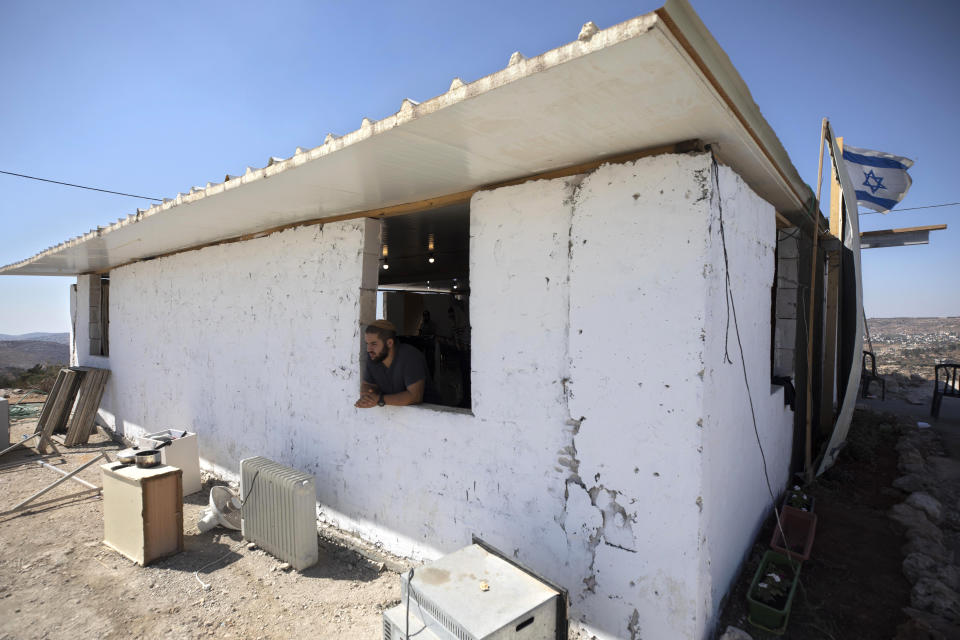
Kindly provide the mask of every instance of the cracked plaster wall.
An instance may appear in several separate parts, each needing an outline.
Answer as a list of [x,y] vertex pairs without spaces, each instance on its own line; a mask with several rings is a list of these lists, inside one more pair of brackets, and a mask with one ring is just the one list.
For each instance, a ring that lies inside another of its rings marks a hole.
[[[360,382],[361,322],[372,314],[376,222],[353,221],[293,229],[249,241],[216,246],[120,268],[111,272],[111,359],[99,363],[79,352],[79,362],[113,368],[100,416],[127,436],[165,428],[190,428],[199,432],[203,467],[235,478],[240,458],[260,454],[316,474],[320,517],[403,555],[427,560],[466,545],[475,533],[570,590],[572,621],[601,638],[700,637],[713,613],[711,564],[701,533],[713,499],[701,489],[707,475],[740,458],[720,441],[717,465],[707,470],[702,464],[703,418],[723,423],[731,401],[707,412],[716,397],[704,393],[707,345],[715,349],[718,337],[709,289],[715,285],[708,156],[667,155],[599,169],[588,176],[527,183],[476,194],[471,201],[472,414],[421,407],[358,410],[352,407]],[[717,515],[706,533],[731,525]],[[766,307],[755,322],[769,322],[769,288]],[[75,338],[83,345],[82,322]]]
[[697,625],[698,550],[701,428],[703,393],[706,281],[704,276],[709,196],[707,156],[669,155],[602,167],[585,179],[576,198],[572,235],[570,339],[570,414],[584,417],[575,440],[584,485],[576,504],[585,521],[601,513],[589,542],[592,556],[588,589],[577,594],[580,609],[590,612],[589,628],[602,638],[692,638]]

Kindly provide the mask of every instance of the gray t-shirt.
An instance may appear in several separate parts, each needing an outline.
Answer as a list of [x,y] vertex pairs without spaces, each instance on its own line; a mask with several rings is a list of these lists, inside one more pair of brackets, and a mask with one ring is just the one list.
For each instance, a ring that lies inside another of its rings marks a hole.
[[432,396],[432,384],[423,354],[416,348],[408,344],[398,343],[396,347],[396,351],[392,365],[388,368],[381,362],[374,362],[368,358],[366,365],[364,377],[365,382],[376,385],[383,394],[391,394],[406,391],[409,386],[421,380],[425,380],[424,400]]

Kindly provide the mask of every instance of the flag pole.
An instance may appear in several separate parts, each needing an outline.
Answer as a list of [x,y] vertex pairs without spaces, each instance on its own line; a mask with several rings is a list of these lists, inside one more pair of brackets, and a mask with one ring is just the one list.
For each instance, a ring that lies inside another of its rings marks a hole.
[[819,148],[817,192],[813,214],[813,242],[811,260],[810,295],[808,313],[807,336],[806,404],[805,425],[805,447],[804,458],[806,479],[808,483],[813,481],[812,456],[812,409],[814,312],[816,296],[816,279],[818,263],[817,257],[818,251],[820,204],[821,193],[824,145],[828,127],[828,120],[825,116],[822,120]]

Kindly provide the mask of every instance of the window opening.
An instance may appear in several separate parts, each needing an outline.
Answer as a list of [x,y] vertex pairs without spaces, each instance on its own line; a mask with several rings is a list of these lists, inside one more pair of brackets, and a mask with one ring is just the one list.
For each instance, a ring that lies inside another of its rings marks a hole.
[[109,349],[108,329],[109,323],[109,274],[99,275],[88,275],[89,293],[89,354],[95,356],[109,356]]
[[433,398],[425,398],[425,402],[454,407],[471,408],[470,379],[469,266],[469,205],[465,203],[435,210],[382,219],[378,271],[377,317],[387,319],[397,327],[398,342],[412,345],[423,353],[433,382]]

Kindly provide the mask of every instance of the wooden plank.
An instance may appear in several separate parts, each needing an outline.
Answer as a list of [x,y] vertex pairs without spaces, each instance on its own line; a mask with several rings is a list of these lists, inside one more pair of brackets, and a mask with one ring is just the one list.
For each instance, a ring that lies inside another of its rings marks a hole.
[[85,412],[80,423],[80,429],[78,433],[78,443],[86,443],[94,430],[94,423],[97,412],[99,408],[109,371],[101,369],[97,369],[92,372],[92,380],[89,393],[89,397],[86,405]]
[[[67,369],[61,369],[58,373],[56,380],[42,407],[34,433],[42,433],[49,419],[53,406],[53,401],[59,393],[66,375]],[[41,442],[49,437],[42,439]]]
[[533,180],[555,179],[592,171],[605,164],[617,164],[633,161],[645,157],[674,153],[681,153],[693,151],[703,151],[704,147],[702,142],[698,140],[689,140],[680,143],[670,144],[603,158],[558,169],[539,173],[516,179],[504,181],[483,186],[479,190],[490,190],[506,186],[518,185]]
[[87,368],[82,368],[83,372],[81,382],[79,387],[74,411],[70,416],[68,421],[66,434],[64,440],[64,446],[73,446],[78,435],[79,425],[86,410],[86,405],[89,399],[89,387],[93,380],[93,376],[91,370]]
[[[843,241],[842,232],[842,191],[837,174],[831,164],[831,181],[830,204],[830,233],[835,237]],[[837,137],[837,144],[841,154],[843,150],[843,137]],[[841,159],[837,159],[836,162],[841,162]]]
[[86,416],[81,424],[81,430],[79,436],[79,443],[84,443],[88,442],[90,435],[95,431],[95,420],[102,398],[110,371],[103,369],[99,369],[94,371],[96,377],[91,389],[91,393]]
[[90,405],[93,401],[92,396],[93,389],[97,383],[97,369],[88,369],[85,374],[81,387],[78,393],[77,407],[70,421],[64,443],[67,446],[73,446],[77,444],[86,442],[85,434],[87,417],[91,411]]
[[828,278],[826,308],[826,326],[824,340],[824,352],[823,369],[821,383],[821,398],[819,428],[821,433],[828,437],[832,431],[834,420],[834,406],[833,402],[835,391],[837,364],[836,358],[837,350],[837,336],[840,278],[840,251],[830,251],[828,255]]
[[76,392],[75,380],[76,372],[70,369],[61,369],[53,388],[41,412],[41,416],[35,432],[42,434],[37,446],[38,453],[44,454],[51,443],[50,438],[54,432],[65,418],[63,414],[65,406],[71,406]]
[[109,370],[93,368],[85,368],[85,375],[79,391],[76,410],[71,418],[64,444],[68,447],[86,443],[93,430],[96,413],[99,408],[106,382]]
[[72,368],[67,370],[64,384],[54,404],[49,423],[46,428],[51,434],[65,429],[70,413],[73,408],[82,376],[83,372],[76,369]]

